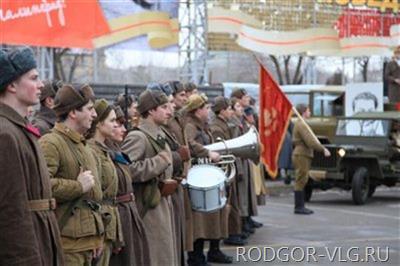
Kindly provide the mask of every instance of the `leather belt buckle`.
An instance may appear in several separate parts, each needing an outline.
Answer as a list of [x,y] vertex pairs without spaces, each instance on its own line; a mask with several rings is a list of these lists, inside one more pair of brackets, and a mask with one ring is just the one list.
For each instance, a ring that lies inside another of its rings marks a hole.
[[49,198],[49,210],[55,210],[57,206],[55,198],[51,198],[50,200]]
[[133,201],[131,202],[135,201],[135,197],[134,193],[130,193],[130,198],[131,200],[129,201]]

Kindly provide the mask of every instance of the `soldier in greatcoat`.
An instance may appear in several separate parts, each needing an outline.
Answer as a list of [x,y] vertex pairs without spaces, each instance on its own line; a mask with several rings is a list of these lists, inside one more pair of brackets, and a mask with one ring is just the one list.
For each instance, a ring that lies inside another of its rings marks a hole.
[[104,243],[104,226],[101,214],[101,208],[102,192],[97,157],[94,157],[83,135],[90,129],[93,120],[97,117],[94,107],[94,95],[91,87],[87,85],[76,87],[69,85],[64,85],[56,94],[54,107],[58,120],[51,132],[43,136],[40,141],[50,174],[52,190],[58,204],[56,211],[61,233],[63,249],[65,254],[66,265],[89,265],[96,262],[100,258]]
[[[230,207],[228,203],[225,207],[220,210],[209,213],[205,213],[194,211],[192,212],[193,230],[193,239],[195,240],[193,246],[193,251],[188,252],[188,265],[206,265],[206,259],[203,253],[204,243],[205,239],[210,241],[210,248],[207,255],[207,262],[228,263],[232,263],[232,257],[225,255],[220,249],[220,240],[228,237],[228,217]],[[215,162],[220,160],[220,155],[216,152],[207,150],[204,146],[212,143],[213,139],[207,125],[209,112],[209,105],[205,96],[196,94],[189,97],[188,102],[185,107],[187,114],[185,130],[188,140],[192,158],[196,159],[203,158],[208,158]]]
[[392,60],[388,63],[385,69],[384,78],[388,83],[388,92],[389,102],[393,104],[396,104],[396,109],[400,111],[400,55],[400,46],[399,46],[395,49]]
[[[250,166],[250,161],[246,159],[242,160],[241,177],[242,177],[238,184],[238,192],[240,196],[240,201],[242,220],[242,227],[244,233],[250,234],[255,232],[255,228],[261,227],[262,224],[253,220],[250,216],[256,216],[258,212],[257,211],[257,197],[255,191],[255,186],[253,177],[251,173]],[[234,108],[235,112],[235,116],[234,120],[239,124],[240,135],[246,134],[249,129],[249,127],[245,120],[244,113],[244,109],[250,105],[250,101],[251,99],[246,90],[241,88],[237,88],[232,91],[231,96],[233,100]]]
[[[230,101],[226,98],[222,96],[219,96],[214,99],[214,103],[212,109],[215,114],[215,118],[210,125],[210,129],[214,139],[228,140],[237,137],[237,129],[235,124],[231,120],[234,113],[232,109]],[[226,244],[243,246],[248,242],[242,238],[241,219],[239,201],[239,196],[237,192],[237,180],[235,175],[235,179],[231,183],[229,187],[229,197],[228,199],[231,206],[229,217],[229,237],[223,241]]]
[[34,114],[33,118],[32,123],[35,127],[39,129],[41,135],[51,132],[49,131],[54,127],[56,120],[56,115],[53,109],[54,105],[54,98],[58,90],[63,84],[59,81],[54,81],[46,80],[42,89],[41,88],[40,101],[40,109]]
[[121,251],[112,255],[110,262],[110,266],[120,266],[131,265],[135,266],[146,265],[152,265],[151,260],[150,249],[143,221],[139,214],[136,204],[136,199],[133,192],[132,179],[129,169],[129,165],[132,163],[127,155],[122,152],[120,146],[126,135],[125,120],[125,115],[119,106],[113,106],[116,114],[117,126],[113,131],[113,135],[106,140],[110,155],[114,163],[118,177],[118,193],[116,198],[121,222],[124,242]]
[[157,89],[163,91],[169,99],[171,111],[173,115],[169,120],[167,125],[163,125],[162,128],[165,134],[168,144],[171,149],[173,166],[173,177],[179,184],[175,192],[171,196],[174,212],[174,221],[176,237],[176,250],[180,265],[184,265],[184,240],[186,235],[185,232],[185,205],[190,208],[190,203],[187,196],[185,202],[185,192],[181,184],[182,180],[186,177],[190,155],[186,137],[184,133],[183,115],[180,113],[187,100],[183,85],[178,81],[170,81],[163,84],[156,84],[150,85],[150,89]]
[[1,197],[0,204],[0,265],[40,265],[45,266],[64,265],[59,230],[54,212],[56,205],[51,189],[49,176],[45,161],[38,143],[39,132],[27,123],[26,116],[28,112],[28,107],[39,103],[40,88],[44,85],[39,78],[33,53],[30,49],[26,48],[8,52],[0,50],[0,174],[0,193]]
[[111,254],[120,252],[123,242],[121,222],[117,206],[116,198],[118,190],[118,178],[116,169],[109,153],[109,149],[106,144],[106,139],[112,137],[113,131],[117,126],[116,115],[114,110],[105,99],[100,99],[95,102],[94,106],[97,116],[87,134],[88,143],[94,156],[98,158],[99,164],[99,175],[101,183],[103,195],[103,198],[101,202],[102,210],[102,216],[108,219],[104,222],[105,228],[105,240],[102,255],[99,262],[100,265],[109,265]]
[[[250,169],[250,173],[252,177],[255,187],[255,192],[258,205],[266,205],[265,198],[267,192],[265,184],[265,170],[263,164],[260,163],[256,164],[253,161],[249,160]],[[248,128],[252,127],[256,127],[257,131],[257,123],[256,114],[252,106],[247,106],[249,107],[244,108],[244,122]],[[253,220],[253,223],[258,223],[256,224],[262,225],[262,224]],[[250,217],[249,223],[252,224],[252,220]]]
[[151,261],[152,265],[178,265],[178,260],[175,249],[176,244],[173,219],[173,208],[170,194],[174,192],[173,185],[172,174],[173,168],[171,151],[165,139],[165,135],[160,126],[166,124],[172,115],[167,97],[164,93],[158,90],[146,90],[140,94],[138,101],[138,110],[141,116],[138,128],[129,132],[122,145],[122,151],[128,155],[131,163],[129,167],[133,180],[133,184],[139,212],[143,220],[151,249]]
[[[330,153],[328,149],[326,149],[312,133],[303,120],[299,119],[294,124],[292,139],[295,147],[292,154],[292,160],[295,170],[295,182],[294,191],[295,201],[294,214],[311,214],[314,212],[304,206],[304,188],[308,181],[309,175],[308,173],[310,169],[312,160],[314,154],[314,150],[321,152],[327,157],[329,157]],[[297,109],[304,119],[310,118],[310,111],[308,107],[302,104],[301,104],[296,107]]]

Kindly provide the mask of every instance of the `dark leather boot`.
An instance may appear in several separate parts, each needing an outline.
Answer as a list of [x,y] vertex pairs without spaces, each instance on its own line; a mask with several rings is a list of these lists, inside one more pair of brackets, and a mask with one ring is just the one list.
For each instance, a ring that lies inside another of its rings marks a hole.
[[241,235],[229,235],[229,237],[223,241],[225,243],[223,244],[230,245],[239,246],[243,246],[247,244],[247,241],[242,238]]
[[206,258],[203,252],[204,246],[204,241],[203,239],[199,239],[195,241],[193,247],[193,251],[189,252],[188,253],[188,259],[187,261],[189,266],[206,266],[210,264],[207,264]]
[[296,191],[294,192],[295,200],[295,204],[294,213],[297,214],[309,215],[314,213],[312,210],[305,208],[304,203],[304,191]]
[[250,233],[243,231],[242,232],[240,235],[240,236],[243,240],[247,240],[249,238],[250,234]]
[[233,261],[233,257],[227,255],[222,252],[219,247],[219,240],[210,240],[210,249],[208,252],[207,257],[207,261],[210,262],[218,263],[231,264]]
[[251,216],[249,216],[248,219],[248,221],[251,227],[255,228],[259,228],[263,226],[263,224],[254,220],[253,220]]
[[255,231],[255,229],[251,227],[247,218],[248,217],[242,217],[242,229],[243,233],[248,233],[253,234]]

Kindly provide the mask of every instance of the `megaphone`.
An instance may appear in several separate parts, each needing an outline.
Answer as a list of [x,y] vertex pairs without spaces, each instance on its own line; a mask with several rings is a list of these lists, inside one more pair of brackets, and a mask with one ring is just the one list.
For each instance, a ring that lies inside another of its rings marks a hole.
[[243,135],[236,138],[224,141],[217,142],[209,145],[203,146],[207,149],[211,151],[217,152],[222,155],[233,155],[240,158],[244,159],[248,159],[252,160],[255,164],[259,164],[260,154],[260,150],[258,134],[257,130],[253,125],[246,134]]

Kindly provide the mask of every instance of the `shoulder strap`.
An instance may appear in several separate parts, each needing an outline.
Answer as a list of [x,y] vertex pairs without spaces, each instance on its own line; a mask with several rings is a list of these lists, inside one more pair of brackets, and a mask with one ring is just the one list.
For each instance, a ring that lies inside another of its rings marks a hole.
[[158,142],[150,135],[146,132],[145,131],[140,129],[141,128],[136,128],[133,130],[137,130],[141,132],[146,136],[150,143],[152,147],[157,154],[162,151],[162,149]]
[[179,146],[178,142],[175,136],[166,129],[162,127],[162,131],[165,133],[167,141],[172,151],[174,151],[178,150]]
[[[59,227],[60,231],[62,230],[71,216],[74,208],[81,201],[83,197],[81,196],[71,201],[66,210],[63,214],[58,220]],[[65,142],[75,158],[77,162],[79,167],[84,167],[83,161],[81,157],[75,149],[70,139],[68,138],[64,138],[58,134],[54,134],[61,140],[65,140]]]

